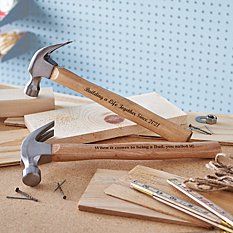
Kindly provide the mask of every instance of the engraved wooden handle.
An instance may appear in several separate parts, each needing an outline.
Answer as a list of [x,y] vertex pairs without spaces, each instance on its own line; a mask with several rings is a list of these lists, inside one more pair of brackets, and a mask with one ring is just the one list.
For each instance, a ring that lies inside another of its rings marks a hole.
[[52,161],[76,161],[81,160],[104,159],[134,160],[160,160],[167,159],[190,158],[214,158],[216,154],[221,152],[221,145],[217,142],[190,142],[185,143],[167,142],[144,142],[142,143],[137,142],[133,143],[128,143],[106,144],[53,144]]
[[51,79],[58,83],[70,88],[80,93],[114,112],[120,116],[132,121],[158,134],[169,141],[173,141],[182,142],[189,141],[192,134],[191,130],[184,129],[176,124],[165,119],[157,115],[132,101],[92,83],[63,68],[55,67],[51,77]]

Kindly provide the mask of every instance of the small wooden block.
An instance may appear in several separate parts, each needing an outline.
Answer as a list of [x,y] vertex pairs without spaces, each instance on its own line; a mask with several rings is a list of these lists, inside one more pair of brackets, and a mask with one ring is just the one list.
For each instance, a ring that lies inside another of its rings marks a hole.
[[25,94],[23,89],[6,89],[0,90],[0,117],[16,117],[23,116],[27,114],[29,114],[52,110],[55,108],[54,101],[54,97],[53,92],[51,88],[42,88],[38,97],[30,97]]
[[[64,108],[67,107],[78,106],[80,105],[93,103],[93,101],[87,98],[83,97],[66,94],[55,92],[54,91],[55,103],[56,109]],[[0,83],[0,90],[3,89],[17,89],[21,88],[22,89],[24,87],[18,86],[2,83]]]
[[[29,130],[32,131],[51,121],[55,120],[55,136],[54,141],[59,142],[72,142],[81,143],[94,142],[111,138],[135,134],[139,134],[146,131],[146,129],[126,119],[123,119],[119,117],[114,113],[102,106],[95,103],[71,108],[62,109],[58,110],[35,114],[25,116],[25,123]],[[187,115],[181,110],[156,93],[145,94],[136,96],[129,98],[130,99],[155,113],[178,124],[186,123],[186,119]]]
[[143,207],[138,205],[115,198],[109,196],[104,193],[104,189],[111,185],[114,181],[127,174],[127,171],[120,171],[112,170],[98,169],[97,171],[91,180],[87,188],[80,199],[78,205],[79,210],[97,213],[128,217],[156,221],[169,223],[173,223],[185,225],[193,225],[186,221],[179,218],[158,212]]
[[[55,99],[55,109],[61,109],[71,107],[78,106],[86,104],[92,103],[92,101],[82,97],[67,95],[66,94],[54,93]],[[11,118],[7,118],[4,122],[5,125],[10,126],[26,127],[24,119],[24,117],[15,117],[17,118],[9,117]]]

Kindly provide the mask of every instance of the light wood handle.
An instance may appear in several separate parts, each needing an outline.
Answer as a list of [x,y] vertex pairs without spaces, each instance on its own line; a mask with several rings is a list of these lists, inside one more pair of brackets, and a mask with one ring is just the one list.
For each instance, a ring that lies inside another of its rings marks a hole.
[[173,141],[182,142],[189,141],[192,134],[191,130],[181,128],[180,126],[161,117],[141,106],[132,101],[92,83],[63,68],[55,67],[50,79],[54,81],[78,92],[98,103],[114,112],[120,116],[132,121],[158,134],[169,141]]
[[146,142],[142,143],[137,142],[133,143],[128,143],[106,144],[53,144],[52,161],[77,161],[81,160],[104,159],[134,160],[153,160],[185,158],[214,158],[216,154],[221,152],[221,145],[217,142],[190,142],[185,143],[163,142],[155,142],[157,143]]

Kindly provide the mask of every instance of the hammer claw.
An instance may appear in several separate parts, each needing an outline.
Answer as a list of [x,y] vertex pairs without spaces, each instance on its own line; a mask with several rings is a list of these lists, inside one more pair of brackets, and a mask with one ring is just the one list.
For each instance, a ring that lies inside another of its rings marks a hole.
[[40,137],[38,140],[38,141],[43,142],[49,139],[50,137],[51,139],[54,135],[54,130],[50,130],[46,132],[42,135]]
[[63,46],[67,45],[68,44],[73,42],[71,41],[67,41],[67,42],[54,45],[50,47],[50,52],[47,54],[45,55],[48,55],[52,53],[56,50]]
[[[47,124],[39,128],[35,131],[33,132],[36,132],[36,136],[35,139],[39,142],[44,142],[46,139],[43,138],[46,137],[48,133],[49,132],[54,132],[54,130],[49,131],[49,130],[54,127],[55,123],[53,120],[52,122],[50,122]],[[53,136],[55,136],[50,133],[49,135],[52,135],[49,138]]]
[[49,78],[50,78],[51,75],[53,71],[54,67],[58,65],[50,56],[52,52],[53,52],[61,47],[66,45],[72,42],[73,41],[68,41],[68,42],[57,44],[42,48],[35,53],[29,65],[28,70],[31,76],[31,80],[30,81],[27,85],[25,89],[25,93],[30,96],[33,97],[37,97],[39,93],[40,89],[40,82],[42,77]]

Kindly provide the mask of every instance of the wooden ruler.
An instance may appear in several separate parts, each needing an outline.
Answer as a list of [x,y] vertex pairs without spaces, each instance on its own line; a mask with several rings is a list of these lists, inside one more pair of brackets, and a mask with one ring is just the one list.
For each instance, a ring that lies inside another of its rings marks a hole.
[[139,182],[139,181],[135,180],[130,183],[131,187],[139,191],[148,195],[161,202],[181,211],[201,220],[228,232],[232,232],[233,233],[233,229],[229,227],[226,223],[218,219],[218,217],[214,215],[210,212],[205,209],[202,208],[189,202],[183,200],[173,195],[171,195],[165,192],[148,185]]
[[188,188],[180,181],[176,178],[171,178],[173,179],[168,179],[167,182],[174,187],[192,199],[204,207],[217,216],[221,219],[222,219],[224,224],[229,224],[230,227],[233,228],[233,216],[229,213],[206,198],[202,195]]

